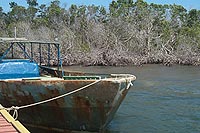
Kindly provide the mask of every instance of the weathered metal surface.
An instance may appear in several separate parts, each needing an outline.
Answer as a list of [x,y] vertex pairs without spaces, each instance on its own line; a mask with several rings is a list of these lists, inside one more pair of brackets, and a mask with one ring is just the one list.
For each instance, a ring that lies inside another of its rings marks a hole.
[[[103,129],[112,119],[115,113],[126,94],[128,90],[126,88],[129,81],[119,82],[114,82],[108,79],[107,81],[102,81],[81,91],[69,96],[44,104],[39,105],[32,107],[19,110],[19,119],[21,122],[30,126],[41,127],[51,130],[55,129],[64,131],[67,130],[77,130],[98,131]],[[57,96],[61,95],[84,86],[91,83],[96,80],[58,80],[27,80],[15,81],[9,80],[7,81],[0,81],[0,100],[2,105],[8,107],[13,106],[18,106],[25,105],[48,99]]]

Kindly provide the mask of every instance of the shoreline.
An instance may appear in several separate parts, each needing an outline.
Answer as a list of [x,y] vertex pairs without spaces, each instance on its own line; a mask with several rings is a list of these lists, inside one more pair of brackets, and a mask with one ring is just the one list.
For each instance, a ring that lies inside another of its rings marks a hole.
[[74,62],[70,60],[64,59],[63,62],[63,66],[72,66],[76,65],[89,66],[117,66],[115,67],[122,66],[142,66],[146,64],[160,64],[166,66],[180,65],[189,66],[200,66],[200,56],[191,57],[183,58],[179,57],[171,58],[165,57],[165,58],[147,57],[143,57],[139,56],[137,57],[127,57],[129,58],[125,57],[120,59],[114,60],[116,61],[110,60],[101,60],[97,61],[93,60],[88,60],[88,58],[82,58],[82,60],[78,60],[74,59],[75,60]]

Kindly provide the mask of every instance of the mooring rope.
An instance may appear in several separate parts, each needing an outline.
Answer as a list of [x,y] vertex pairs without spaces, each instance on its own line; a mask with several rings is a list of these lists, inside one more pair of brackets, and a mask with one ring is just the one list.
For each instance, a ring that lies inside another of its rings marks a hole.
[[18,117],[18,110],[21,109],[30,107],[46,103],[51,101],[56,100],[61,98],[72,94],[78,92],[87,88],[103,80],[104,79],[99,79],[101,80],[98,80],[82,87],[78,89],[72,91],[64,94],[62,95],[57,96],[43,101],[37,102],[32,104],[24,105],[19,107],[17,106],[13,106],[8,108],[2,107],[0,105],[0,110],[3,109],[7,110],[9,112],[13,110],[14,111],[13,114],[13,118],[16,120]]
[[127,81],[129,82],[126,88],[127,89],[129,89],[132,85],[133,87],[133,82],[132,84],[131,80]]
[[[19,107],[17,106],[13,106],[9,108],[7,108],[0,106],[0,110],[3,109],[7,110],[8,112],[13,111],[14,111],[13,114],[13,118],[16,120],[18,117],[18,110],[21,109],[30,107],[46,103],[51,101],[56,100],[61,98],[72,94],[78,92],[87,88],[101,81],[106,80],[104,79],[99,79],[101,80],[96,80],[96,81],[84,86],[80,88],[64,94],[62,95],[57,96],[49,99],[38,102],[32,104],[24,105]],[[131,81],[132,80],[130,80],[126,88],[127,89],[131,86],[133,85]]]

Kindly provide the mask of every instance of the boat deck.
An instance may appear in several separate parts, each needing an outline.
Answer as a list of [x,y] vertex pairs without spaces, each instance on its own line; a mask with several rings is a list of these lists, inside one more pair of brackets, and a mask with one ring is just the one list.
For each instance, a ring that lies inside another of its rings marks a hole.
[[2,109],[1,109],[2,107],[0,103],[0,132],[1,133],[30,133],[21,123],[13,118],[6,110]]
[[34,81],[32,80],[37,81],[44,81],[51,80],[55,80],[59,81],[60,80],[64,80],[64,79],[56,77],[52,77],[48,76],[50,77],[38,77],[24,78],[20,78],[10,79],[6,79],[0,80],[1,81],[32,81],[30,80]]

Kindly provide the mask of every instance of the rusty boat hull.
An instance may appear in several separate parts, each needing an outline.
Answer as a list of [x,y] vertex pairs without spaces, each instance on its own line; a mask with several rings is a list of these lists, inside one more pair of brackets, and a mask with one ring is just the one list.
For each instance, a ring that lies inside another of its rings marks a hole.
[[[60,131],[62,132],[74,130],[77,131],[100,131],[104,130],[113,117],[118,108],[125,97],[130,87],[131,82],[135,80],[135,76],[117,76],[109,76],[105,79],[98,82],[84,89],[72,94],[47,103],[41,104],[31,107],[18,110],[18,119],[29,129],[42,129],[47,131]],[[36,79],[18,79],[0,80],[0,99],[1,103],[4,107],[19,106],[17,107],[27,105],[38,102],[68,93],[72,91],[87,85],[98,80],[95,79],[66,79],[45,77],[41,77]]]
[[[134,75],[124,74],[101,75],[91,74],[87,74],[79,72],[67,72],[63,70],[60,49],[60,44],[56,42],[33,41],[22,38],[13,38],[0,38],[0,45],[8,47],[0,57],[0,104],[13,113],[13,109],[16,117],[18,113],[18,118],[31,132],[51,132],[84,131],[103,131],[108,124],[112,119],[115,113],[128,92],[132,81],[136,79]],[[57,65],[57,69],[49,68],[53,64]],[[43,102],[52,98],[55,99],[48,102]],[[21,56],[17,58],[17,54],[21,54]],[[15,108],[9,108],[14,106]]]

